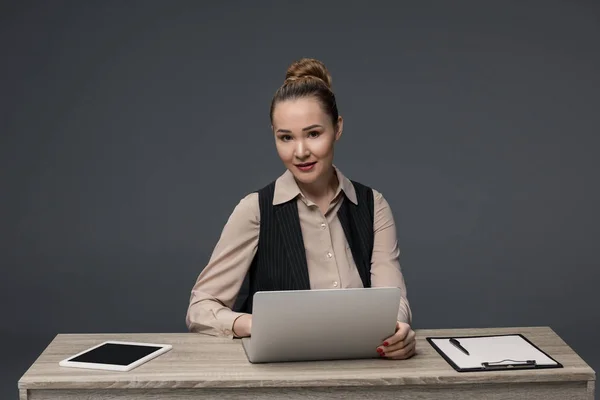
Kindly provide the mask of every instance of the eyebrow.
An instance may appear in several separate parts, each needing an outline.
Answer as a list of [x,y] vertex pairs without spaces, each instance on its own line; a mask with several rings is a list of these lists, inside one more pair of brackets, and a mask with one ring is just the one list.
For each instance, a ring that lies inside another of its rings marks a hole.
[[[324,128],[320,125],[318,124],[314,124],[312,125],[311,125],[302,129],[302,131],[307,131],[316,128]],[[277,133],[291,133],[291,131],[289,130],[283,129],[279,129],[278,128]]]

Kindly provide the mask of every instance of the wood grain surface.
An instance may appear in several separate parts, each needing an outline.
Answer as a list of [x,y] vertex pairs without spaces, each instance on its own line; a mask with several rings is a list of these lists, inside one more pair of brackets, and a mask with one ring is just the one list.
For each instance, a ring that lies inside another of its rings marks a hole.
[[49,390],[31,391],[30,400],[158,400],[170,399],[175,400],[249,400],[257,399],[278,400],[354,399],[375,400],[482,400],[524,400],[594,400],[587,392],[583,384],[575,382],[564,383],[520,384],[492,384],[447,386],[443,385],[432,387],[426,385],[402,387],[395,386],[357,387],[263,388],[254,388],[250,390],[243,388],[222,389],[210,388],[188,389],[157,389],[77,390]]
[[[437,398],[436,393],[444,393],[448,399],[448,389],[465,391],[460,398],[476,398],[477,390],[512,388],[511,393],[529,394],[525,398],[532,398],[532,390],[545,394],[546,399],[558,398],[558,394],[576,389],[583,395],[594,391],[595,372],[549,327],[518,327],[508,328],[417,330],[418,354],[409,360],[393,360],[379,359],[257,364],[249,364],[239,340],[232,340],[190,333],[146,334],[59,334],[20,379],[21,399],[31,399],[68,398],[94,399],[99,394],[106,399],[139,398],[207,398],[248,396],[250,392],[261,398],[295,398],[301,394],[304,399],[313,399],[310,394],[322,391],[338,394],[364,392],[362,397],[385,398],[389,395],[398,399],[404,394],[412,398]],[[556,369],[497,371],[458,373],[424,340],[430,336],[504,334],[521,333],[565,367]],[[172,350],[129,372],[115,372],[59,367],[59,361],[105,340],[120,340],[172,344]],[[206,390],[187,390],[199,388]]]

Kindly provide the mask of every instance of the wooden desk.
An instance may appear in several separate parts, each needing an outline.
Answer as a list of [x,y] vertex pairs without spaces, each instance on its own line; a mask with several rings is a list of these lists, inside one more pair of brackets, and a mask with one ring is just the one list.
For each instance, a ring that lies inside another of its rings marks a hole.
[[[398,361],[381,359],[267,364],[249,364],[239,341],[188,333],[176,334],[62,334],[57,336],[19,381],[20,399],[87,399],[276,399],[409,399],[588,399],[594,399],[595,372],[566,344],[550,328],[544,327],[525,328],[428,330],[417,331],[418,353],[413,359]],[[516,333],[524,334],[534,343],[565,366],[559,369],[459,373],[446,363],[425,340],[425,336]],[[88,347],[108,339],[166,343],[174,345],[171,351],[127,373],[64,368],[58,365],[59,361]]]

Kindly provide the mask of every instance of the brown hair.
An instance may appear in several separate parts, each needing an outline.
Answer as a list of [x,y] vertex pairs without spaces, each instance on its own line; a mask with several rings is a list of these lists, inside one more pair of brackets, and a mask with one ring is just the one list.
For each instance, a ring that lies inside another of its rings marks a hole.
[[318,60],[310,58],[303,58],[289,65],[286,74],[286,78],[282,86],[278,89],[273,97],[270,110],[270,118],[272,123],[274,109],[277,103],[287,100],[291,100],[306,97],[313,97],[317,99],[321,105],[323,109],[330,117],[334,126],[336,126],[338,121],[338,111],[335,96],[331,88],[331,76],[323,63]]

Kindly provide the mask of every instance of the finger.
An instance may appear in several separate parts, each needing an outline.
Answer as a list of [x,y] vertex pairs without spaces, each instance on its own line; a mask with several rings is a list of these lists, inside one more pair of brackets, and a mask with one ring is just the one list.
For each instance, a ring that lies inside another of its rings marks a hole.
[[397,322],[396,329],[397,329],[395,333],[391,336],[384,340],[383,346],[389,346],[398,342],[399,341],[404,340],[410,330],[410,325],[409,325],[405,323]]
[[416,342],[417,341],[413,340],[409,342],[407,341],[403,342],[405,343],[402,347],[398,346],[383,348],[382,349],[381,353],[388,355],[399,354],[403,352],[405,353],[409,351],[416,346]]
[[404,348],[386,353],[382,353],[382,356],[386,358],[395,359],[405,359],[410,357],[415,354],[414,353],[416,348],[416,341],[413,341],[405,347]]
[[404,356],[400,358],[390,358],[395,360],[400,359],[408,359],[414,357],[417,353],[416,347],[410,351]]
[[388,346],[383,346],[381,347],[382,351],[383,352],[387,353],[393,351],[399,350],[405,347],[410,344],[410,343],[415,341],[415,337],[416,335],[414,331],[410,330],[406,338],[397,342],[394,344],[389,344],[388,342]]
[[396,336],[400,337],[400,340],[403,340],[411,330],[411,326],[409,324],[401,322],[397,322],[397,327]]

